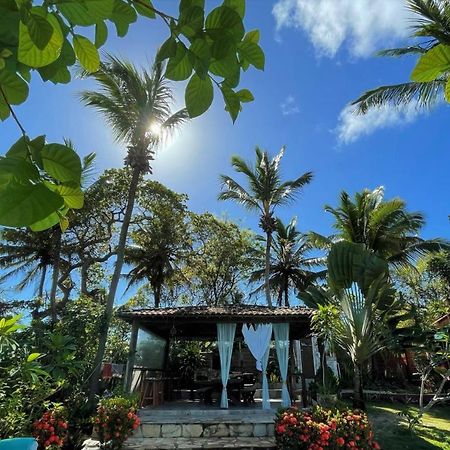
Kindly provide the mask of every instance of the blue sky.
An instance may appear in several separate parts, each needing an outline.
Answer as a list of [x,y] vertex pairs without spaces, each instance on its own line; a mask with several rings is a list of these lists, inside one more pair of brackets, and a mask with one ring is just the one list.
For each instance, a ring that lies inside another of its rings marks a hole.
[[[406,200],[410,210],[420,210],[426,215],[427,225],[423,233],[425,237],[443,236],[449,238],[450,143],[449,108],[446,104],[426,114],[412,109],[397,111],[389,107],[363,118],[351,114],[346,106],[365,90],[379,85],[406,81],[415,59],[390,59],[373,57],[374,50],[402,44],[410,31],[410,19],[402,0],[263,0],[247,0],[246,29],[260,28],[261,43],[266,55],[266,71],[249,70],[242,78],[241,85],[254,92],[255,102],[247,104],[234,126],[225,110],[219,93],[210,111],[186,125],[167,147],[159,150],[153,177],[172,189],[189,194],[189,207],[198,212],[208,211],[226,215],[256,230],[258,218],[238,206],[216,201],[219,190],[219,173],[231,174],[230,157],[235,153],[252,160],[255,144],[275,154],[283,144],[288,146],[282,163],[284,177],[292,178],[312,169],[316,178],[294,205],[279,210],[279,215],[286,220],[297,215],[299,229],[331,233],[331,219],[323,210],[324,203],[335,205],[342,189],[352,192],[384,185],[387,198],[398,196]],[[98,173],[107,168],[123,166],[124,149],[113,141],[111,132],[98,114],[81,106],[76,93],[91,86],[90,82],[79,80],[67,86],[44,83],[34,74],[29,101],[15,110],[31,136],[46,134],[49,141],[59,141],[64,137],[71,138],[80,154],[96,151]],[[166,27],[156,21],[139,20],[124,39],[116,38],[112,27],[105,50],[145,66],[153,59],[156,49],[168,35]],[[10,119],[0,125],[0,148],[3,153],[19,136],[15,123]],[[165,10],[173,8],[179,3],[154,0],[155,6]],[[184,84],[177,83],[175,87],[180,108],[182,104]],[[214,5],[215,1],[207,0],[207,7]]]

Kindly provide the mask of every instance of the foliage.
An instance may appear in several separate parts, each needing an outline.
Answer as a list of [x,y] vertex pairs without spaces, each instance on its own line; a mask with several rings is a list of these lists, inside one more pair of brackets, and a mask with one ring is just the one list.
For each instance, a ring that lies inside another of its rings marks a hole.
[[19,324],[20,315],[9,319],[0,318],[0,418],[0,439],[11,437],[26,435],[33,419],[42,409],[49,398],[56,390],[58,386],[50,379],[50,375],[44,369],[40,362],[42,355],[36,352],[31,352],[28,346],[19,344],[20,332],[24,327]]
[[120,450],[127,439],[138,426],[140,422],[136,412],[137,405],[135,400],[125,397],[113,397],[100,400],[96,415],[94,418],[95,429],[98,434],[101,445],[101,448],[111,450]]
[[324,320],[316,319],[313,330],[320,336],[332,341],[334,345],[339,346],[352,359],[354,374],[354,407],[365,408],[362,396],[362,364],[383,348],[387,346],[391,338],[388,327],[386,323],[396,309],[397,305],[394,300],[392,287],[388,281],[388,267],[385,261],[370,251],[365,249],[363,245],[343,241],[333,245],[328,257],[327,289],[320,287],[311,287],[300,296],[306,304],[318,308],[319,305],[332,307],[319,310],[319,314],[322,319],[326,316],[326,321],[328,325],[322,328]]
[[375,440],[366,414],[357,410],[329,410],[316,407],[311,411],[300,411],[294,408],[280,411],[276,416],[275,425],[275,435],[277,448],[285,450],[297,450],[306,449],[310,450],[347,448],[360,449],[379,449],[380,447]]
[[[273,254],[271,258],[270,269],[270,283],[271,287],[277,294],[278,298],[277,302],[279,306],[290,306],[289,293],[291,289],[297,291],[303,291],[316,280],[324,276],[324,271],[315,272],[310,269],[323,265],[326,259],[319,257],[311,257],[308,255],[313,249],[313,245],[309,238],[298,231],[296,227],[296,219],[294,218],[287,226],[279,219],[277,219],[276,228],[272,245]],[[262,263],[262,267],[253,270],[249,281],[255,282],[264,279],[265,269]],[[264,285],[257,288],[254,292],[258,292],[263,289]]]
[[240,303],[244,297],[243,290],[243,284],[247,282],[253,262],[253,256],[255,245],[254,234],[249,230],[241,229],[238,225],[226,219],[220,219],[209,213],[199,214],[190,213],[189,217],[188,232],[187,237],[190,241],[190,249],[185,258],[182,271],[183,277],[188,283],[188,295],[192,296],[191,300],[215,306],[226,304]]
[[[67,225],[66,215],[69,209],[82,207],[83,195],[80,189],[81,158],[68,146],[56,143],[46,144],[44,135],[30,140],[12,107],[27,101],[32,72],[38,72],[42,80],[54,83],[69,83],[72,77],[69,68],[78,62],[87,73],[96,73],[101,66],[98,49],[106,42],[108,35],[107,20],[115,25],[119,37],[126,36],[130,24],[135,22],[140,15],[152,20],[158,17],[169,27],[170,35],[158,51],[158,62],[168,60],[165,77],[177,81],[189,79],[184,97],[190,117],[201,115],[210,107],[214,96],[213,82],[222,93],[226,109],[235,121],[244,102],[253,101],[253,96],[247,88],[236,91],[241,73],[251,65],[260,70],[264,69],[264,54],[259,45],[259,30],[253,30],[246,34],[243,22],[245,11],[245,0],[227,1],[206,14],[203,2],[179,1],[179,17],[173,17],[154,8],[150,0],[103,0],[99,2],[87,0],[81,3],[24,1],[5,0],[0,7],[0,119],[4,120],[12,115],[23,135],[0,160],[0,204],[0,224],[10,226],[30,226],[35,229],[46,229],[59,222],[63,230]],[[81,26],[88,36],[95,34],[94,42],[79,31]]]
[[205,358],[202,353],[203,347],[201,343],[193,341],[174,341],[170,348],[170,366],[172,373],[177,373],[183,381],[191,383],[194,378],[194,375],[197,370],[205,366]]
[[386,260],[392,267],[401,267],[407,265],[414,266],[417,257],[448,248],[449,244],[446,240],[440,239],[424,240],[418,236],[425,224],[424,216],[419,212],[408,212],[404,201],[398,198],[384,200],[384,188],[380,186],[372,191],[367,189],[356,193],[353,200],[345,190],[340,194],[340,202],[338,207],[325,206],[325,211],[331,213],[335,219],[334,227],[338,233],[327,238],[311,232],[311,238],[316,245],[328,248],[334,242],[342,240],[362,244],[368,249],[373,251]]
[[68,425],[65,410],[61,407],[45,412],[42,417],[33,423],[33,435],[36,439],[39,445],[39,450],[56,450],[62,447],[67,437],[67,433]]
[[382,86],[366,92],[353,102],[358,113],[365,114],[369,109],[387,104],[392,104],[398,107],[408,104],[412,104],[424,108],[430,108],[445,98],[448,102],[450,98],[450,85],[448,79],[448,72],[450,68],[450,18],[448,4],[439,0],[407,0],[408,7],[412,13],[416,15],[412,37],[414,41],[409,47],[390,49],[379,52],[379,55],[395,57],[414,55],[419,58],[410,76],[411,81],[395,85]]
[[277,206],[285,205],[294,200],[304,186],[312,180],[312,172],[307,172],[293,180],[283,182],[281,178],[280,163],[285,151],[284,146],[276,156],[270,159],[268,152],[255,147],[256,158],[254,167],[250,167],[243,159],[237,156],[232,157],[232,165],[236,172],[241,173],[246,177],[249,187],[248,191],[230,176],[221,175],[222,190],[218,197],[221,200],[232,200],[251,210],[258,211],[260,215],[259,226],[266,234],[265,270],[264,277],[264,285],[267,305],[272,307],[270,279],[270,256],[272,244],[272,235],[276,228],[276,220],[274,216],[274,211]]

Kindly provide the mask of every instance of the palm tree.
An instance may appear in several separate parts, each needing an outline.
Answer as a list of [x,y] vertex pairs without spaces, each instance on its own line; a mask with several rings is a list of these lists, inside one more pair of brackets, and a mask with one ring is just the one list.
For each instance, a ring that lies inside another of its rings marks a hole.
[[163,223],[159,227],[149,227],[133,234],[134,245],[127,247],[125,254],[125,262],[133,267],[126,276],[128,280],[128,288],[143,281],[148,281],[153,291],[154,301],[154,306],[159,308],[161,299],[161,291],[164,284],[175,272],[177,269],[176,263],[182,251],[180,247],[180,243],[171,239],[173,232],[172,226],[168,223]]
[[[273,290],[277,292],[278,298],[278,306],[290,306],[289,301],[289,293],[291,289],[298,291],[305,291],[316,279],[325,276],[326,271],[315,272],[310,269],[320,266],[325,263],[325,258],[307,256],[314,248],[308,237],[298,231],[296,227],[296,219],[295,218],[286,226],[280,219],[277,219],[276,228],[272,246],[273,254],[270,265],[270,285]],[[265,271],[265,267],[254,270],[249,281],[253,282],[257,282],[264,279]],[[257,288],[255,292],[261,290],[265,284]]]
[[307,172],[294,180],[281,182],[280,163],[284,153],[284,146],[272,160],[267,153],[256,146],[256,160],[253,169],[241,158],[233,155],[231,162],[233,167],[236,171],[245,175],[250,189],[247,190],[231,177],[221,174],[222,190],[218,197],[221,200],[233,200],[250,210],[254,210],[260,213],[259,225],[266,235],[264,285],[267,305],[272,307],[270,279],[270,254],[272,243],[272,235],[276,228],[276,220],[274,216],[274,211],[277,206],[285,205],[294,200],[303,187],[311,181],[313,176],[311,172]]
[[[407,0],[407,7],[418,16],[414,29],[413,37],[421,39],[420,43],[406,47],[390,49],[379,52],[380,56],[400,57],[406,55],[417,55],[422,56],[440,44],[450,45],[450,11],[447,1],[435,0]],[[356,111],[361,114],[367,113],[369,109],[387,104],[392,104],[396,106],[402,106],[411,104],[424,108],[429,108],[435,105],[443,99],[448,76],[448,72],[429,80],[419,79],[394,85],[382,86],[364,93],[356,100],[352,104],[356,106]]]
[[317,309],[313,323],[313,329],[318,335],[343,349],[352,361],[354,372],[354,386],[353,407],[364,409],[362,382],[362,365],[374,355],[389,345],[391,338],[387,322],[397,310],[397,305],[394,299],[393,290],[388,277],[388,266],[386,261],[365,248],[362,244],[357,244],[346,242],[340,242],[333,245],[328,257],[327,288],[310,286],[307,291],[302,293],[302,297],[307,305]]
[[112,317],[114,302],[123,264],[127,236],[137,192],[138,182],[142,176],[152,172],[151,163],[155,156],[155,151],[166,134],[176,129],[189,118],[185,108],[172,114],[173,96],[172,89],[163,75],[164,69],[162,63],[155,63],[150,72],[144,70],[140,71],[131,63],[108,56],[106,62],[102,63],[99,71],[91,75],[100,87],[100,91],[84,91],[81,95],[81,99],[85,105],[92,107],[101,113],[111,127],[117,141],[127,146],[125,165],[130,168],[132,174],[128,192],[127,205],[124,215],[117,247],[115,267],[109,288],[105,311],[105,325],[100,336],[91,385],[90,394],[91,400],[97,391],[101,363],[104,356],[109,325]]
[[52,229],[37,233],[33,232],[28,229],[4,229],[2,232],[2,241],[0,244],[0,267],[4,272],[0,278],[0,282],[23,275],[16,285],[16,289],[20,291],[33,282],[37,282],[36,294],[41,299],[44,295],[45,283],[47,278],[48,272],[53,266],[55,257],[54,232]]
[[343,191],[340,197],[340,203],[338,207],[325,206],[325,210],[333,215],[335,219],[334,228],[338,231],[334,236],[325,237],[315,233],[310,233],[310,238],[315,245],[321,247],[330,247],[332,243],[340,240],[356,243],[360,243],[383,258],[392,266],[400,267],[414,264],[417,257],[443,249],[448,248],[448,242],[442,239],[424,240],[418,236],[425,223],[424,216],[418,212],[408,212],[404,201],[398,198],[390,200],[384,200],[384,187],[378,187],[372,191],[367,189],[355,194],[353,201],[347,192]]

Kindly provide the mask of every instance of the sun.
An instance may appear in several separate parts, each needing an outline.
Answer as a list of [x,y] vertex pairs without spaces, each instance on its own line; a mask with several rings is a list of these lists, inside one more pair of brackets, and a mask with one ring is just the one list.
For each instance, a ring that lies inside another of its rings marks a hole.
[[160,137],[162,133],[162,126],[160,123],[156,122],[152,122],[149,127],[149,129],[148,129],[150,133],[158,137]]

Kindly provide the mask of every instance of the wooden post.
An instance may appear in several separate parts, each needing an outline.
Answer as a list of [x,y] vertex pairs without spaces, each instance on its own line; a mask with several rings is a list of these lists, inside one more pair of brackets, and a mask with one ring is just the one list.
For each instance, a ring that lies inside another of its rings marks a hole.
[[124,383],[124,389],[126,393],[131,393],[131,388],[135,359],[137,343],[137,340],[139,328],[138,322],[135,319],[132,324],[131,338],[126,369]]

